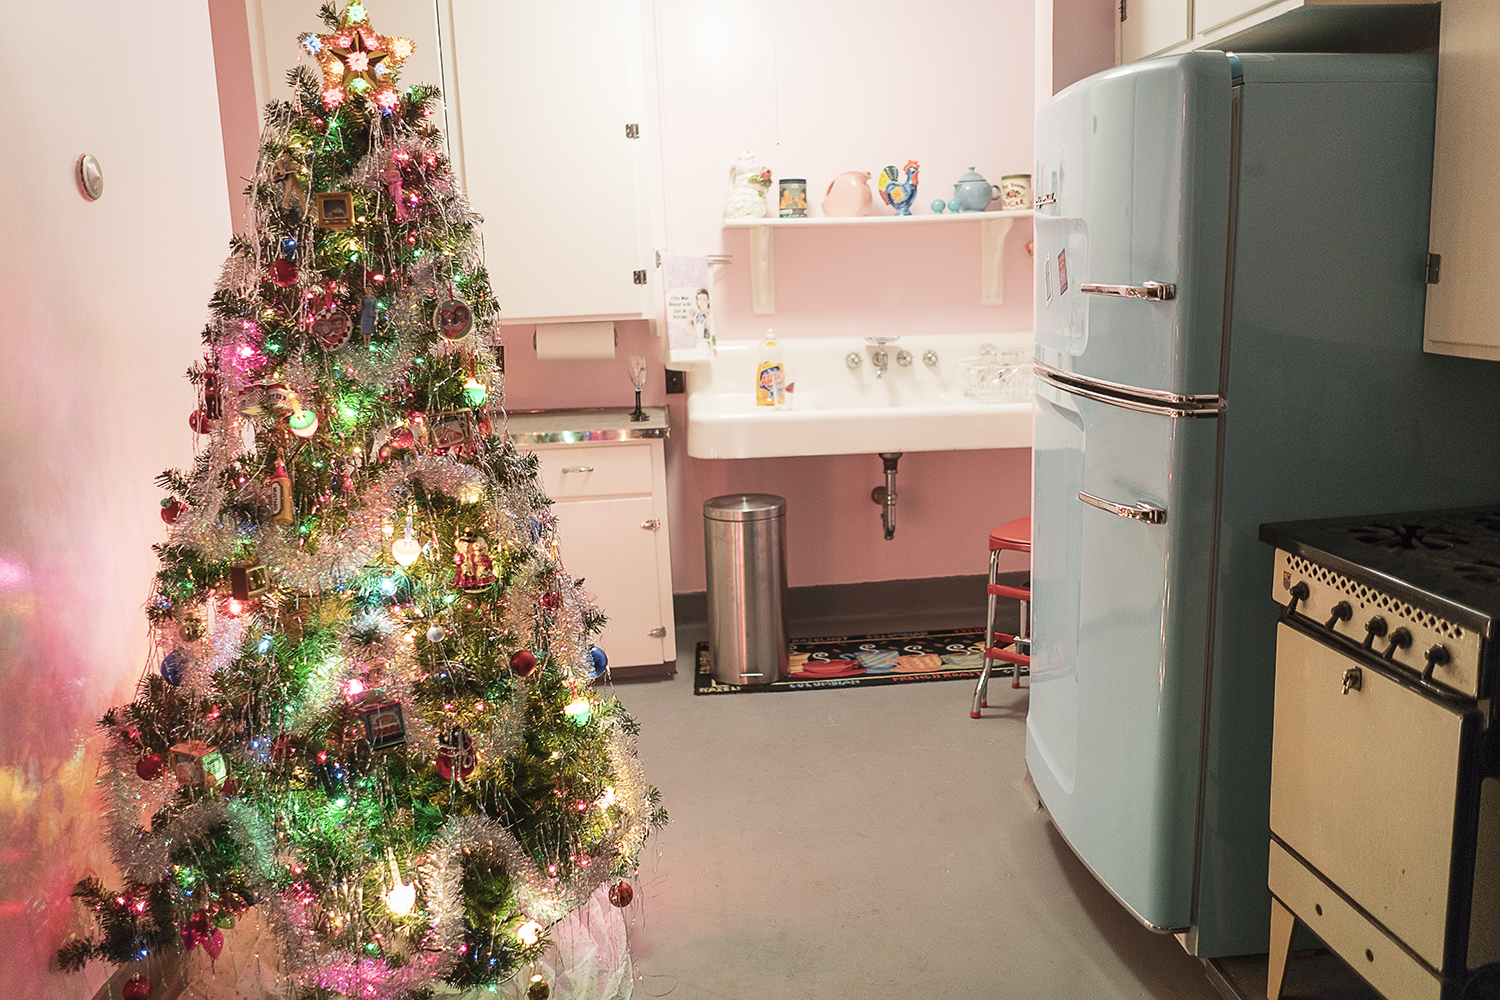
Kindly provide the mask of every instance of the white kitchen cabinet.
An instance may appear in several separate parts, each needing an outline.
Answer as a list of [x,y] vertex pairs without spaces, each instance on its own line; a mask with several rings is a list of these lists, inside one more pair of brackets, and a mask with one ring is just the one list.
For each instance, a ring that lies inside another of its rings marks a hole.
[[[1176,54],[1202,48],[1225,48],[1243,51],[1341,51],[1340,41],[1346,31],[1357,37],[1383,37],[1398,29],[1399,12],[1391,19],[1370,16],[1368,8],[1411,4],[1435,4],[1437,0],[1113,0],[1118,24],[1121,62],[1130,62],[1149,57]],[[1487,0],[1473,0],[1482,6]],[[1358,23],[1352,31],[1346,26]],[[1444,19],[1448,16],[1445,2]]]
[[1167,50],[1186,41],[1191,35],[1191,0],[1120,0],[1117,9],[1122,60],[1129,63]]
[[1495,322],[1492,293],[1500,284],[1500,256],[1494,251],[1494,231],[1500,220],[1500,81],[1494,69],[1500,61],[1500,5],[1493,0],[1444,0],[1440,27],[1436,137],[1429,251],[1439,257],[1435,284],[1429,284],[1426,308],[1425,349],[1430,352],[1500,361],[1500,323]]
[[665,408],[647,407],[647,421],[630,422],[627,409],[559,410],[510,413],[506,432],[519,450],[536,453],[540,461],[541,486],[553,502],[561,560],[572,578],[582,582],[608,620],[597,644],[607,653],[612,671],[623,677],[660,675],[676,658],[664,454],[667,429]]
[[450,150],[473,207],[486,218],[486,263],[505,323],[633,318],[653,314],[649,283],[654,270],[647,196],[644,129],[645,81],[640,0],[438,0],[444,55],[444,85],[449,106]]

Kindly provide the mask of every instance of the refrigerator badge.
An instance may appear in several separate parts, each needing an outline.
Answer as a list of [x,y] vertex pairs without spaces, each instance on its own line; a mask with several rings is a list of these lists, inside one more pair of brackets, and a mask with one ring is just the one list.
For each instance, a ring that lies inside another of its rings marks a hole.
[[1068,289],[1068,280],[1065,250],[1059,250],[1058,255],[1058,277],[1059,295],[1065,295]]
[[1045,256],[1042,272],[1044,283],[1044,291],[1045,303],[1050,306],[1053,300],[1051,273],[1051,254]]

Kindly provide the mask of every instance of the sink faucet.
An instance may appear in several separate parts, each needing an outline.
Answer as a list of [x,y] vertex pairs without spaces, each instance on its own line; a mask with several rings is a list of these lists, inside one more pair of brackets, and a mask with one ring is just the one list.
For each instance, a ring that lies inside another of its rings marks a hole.
[[883,347],[879,347],[874,352],[872,356],[872,363],[876,371],[876,379],[881,378],[887,369],[889,364],[889,357],[886,351]]

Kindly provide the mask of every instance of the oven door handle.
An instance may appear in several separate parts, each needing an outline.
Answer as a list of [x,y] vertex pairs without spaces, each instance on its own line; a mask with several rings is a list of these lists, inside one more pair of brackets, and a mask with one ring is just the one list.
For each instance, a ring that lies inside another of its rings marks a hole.
[[1166,509],[1139,502],[1133,505],[1128,505],[1103,499],[1081,491],[1077,494],[1080,500],[1090,505],[1118,516],[1141,521],[1150,524],[1161,524],[1166,521],[1167,513]]

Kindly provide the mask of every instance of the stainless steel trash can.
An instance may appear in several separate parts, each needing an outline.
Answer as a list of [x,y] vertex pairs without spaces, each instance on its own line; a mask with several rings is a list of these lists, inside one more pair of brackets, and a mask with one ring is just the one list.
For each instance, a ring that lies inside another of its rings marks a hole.
[[764,494],[739,494],[712,498],[704,503],[704,521],[711,676],[719,683],[743,686],[769,684],[787,675],[788,667],[788,639],[784,607],[787,584],[785,524],[786,500],[779,496]]

